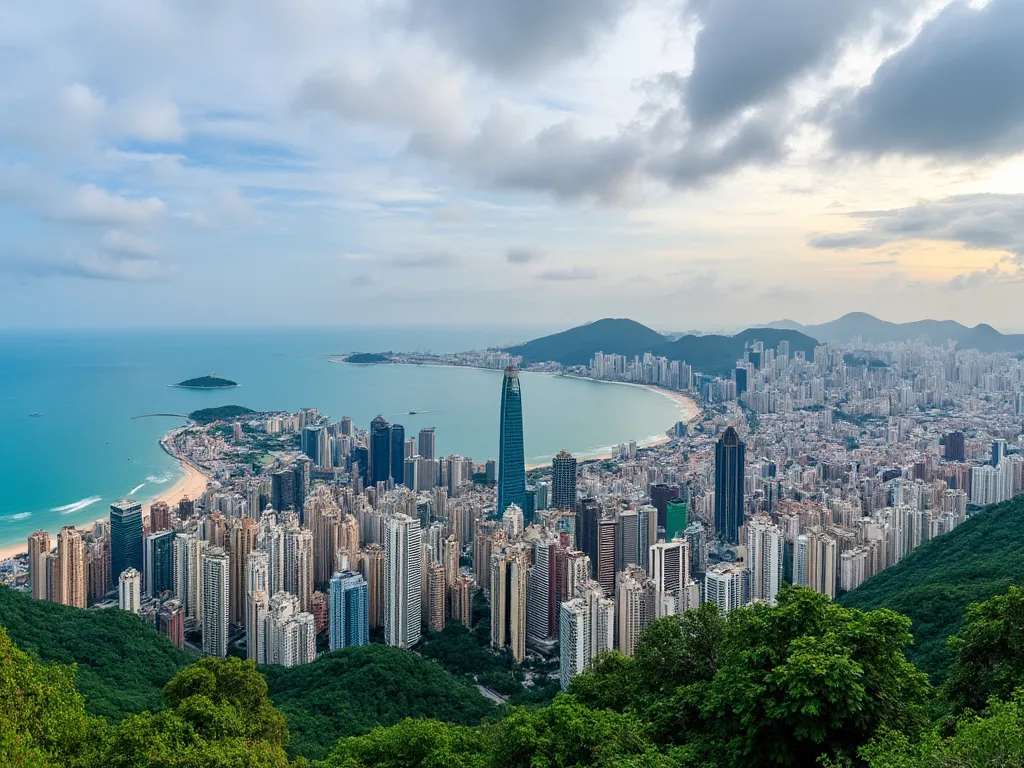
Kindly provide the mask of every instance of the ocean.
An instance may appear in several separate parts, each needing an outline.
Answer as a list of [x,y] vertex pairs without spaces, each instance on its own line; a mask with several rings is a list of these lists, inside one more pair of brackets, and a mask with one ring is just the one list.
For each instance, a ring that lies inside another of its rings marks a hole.
[[[181,475],[180,466],[159,447],[158,438],[184,420],[166,416],[135,418],[154,413],[184,414],[203,407],[237,404],[257,410],[294,410],[312,406],[334,419],[349,415],[364,429],[377,414],[405,426],[407,437],[430,425],[436,428],[439,454],[456,453],[481,461],[497,456],[501,372],[436,366],[360,366],[328,362],[331,355],[363,351],[461,351],[526,340],[551,329],[548,328],[373,328],[32,332],[0,332],[0,475],[0,548],[24,542],[30,531],[84,524],[104,515],[108,504],[128,494],[140,500],[151,498]],[[527,372],[522,378],[526,463],[542,463],[562,449],[593,456],[618,443],[657,437],[686,415],[680,403],[649,390]],[[168,384],[213,372],[240,383],[236,389],[216,391],[180,389]]]

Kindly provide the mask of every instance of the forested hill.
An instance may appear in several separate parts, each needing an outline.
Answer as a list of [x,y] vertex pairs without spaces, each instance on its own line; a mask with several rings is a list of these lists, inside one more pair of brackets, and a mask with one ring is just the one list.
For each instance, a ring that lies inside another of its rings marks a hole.
[[781,341],[789,342],[791,354],[802,352],[810,359],[817,342],[814,338],[795,330],[768,328],[749,329],[733,336],[715,335],[686,335],[670,343],[665,336],[635,321],[627,319],[605,319],[505,349],[509,354],[521,356],[526,364],[554,361],[566,366],[587,365],[596,352],[632,357],[649,353],[689,363],[695,371],[712,375],[728,375],[748,345],[760,340],[768,350],[776,348]]
[[968,605],[1005,592],[1009,586],[1024,584],[1024,496],[983,510],[949,533],[922,545],[898,564],[883,571],[857,589],[842,596],[839,601],[846,606],[864,609],[883,607],[892,609],[911,618],[914,643],[907,651],[908,657],[937,682],[945,678],[953,658],[946,640],[960,630]]

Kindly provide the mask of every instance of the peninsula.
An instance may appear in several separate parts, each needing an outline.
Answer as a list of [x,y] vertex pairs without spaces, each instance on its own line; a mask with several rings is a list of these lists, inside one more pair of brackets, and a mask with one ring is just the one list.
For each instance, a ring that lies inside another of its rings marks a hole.
[[355,364],[378,364],[391,362],[391,358],[387,354],[373,353],[358,353],[344,357],[343,362]]
[[210,375],[186,380],[173,385],[180,388],[203,389],[224,389],[236,387],[238,386],[237,382],[227,379],[216,377],[212,371]]

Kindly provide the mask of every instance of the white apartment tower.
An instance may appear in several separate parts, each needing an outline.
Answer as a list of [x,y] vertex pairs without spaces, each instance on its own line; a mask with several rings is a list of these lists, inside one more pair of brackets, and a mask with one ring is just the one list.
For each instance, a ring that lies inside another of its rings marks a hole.
[[201,554],[202,588],[202,649],[204,655],[226,658],[227,654],[229,625],[230,573],[230,558],[222,547],[209,547]]
[[385,638],[388,645],[408,649],[419,641],[421,634],[421,563],[421,531],[418,520],[401,513],[385,519],[385,559],[384,620]]

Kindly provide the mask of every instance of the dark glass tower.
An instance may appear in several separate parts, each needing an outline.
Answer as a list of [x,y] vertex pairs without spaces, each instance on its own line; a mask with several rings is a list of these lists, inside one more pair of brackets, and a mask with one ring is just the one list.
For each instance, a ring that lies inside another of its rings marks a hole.
[[391,436],[391,426],[383,416],[378,415],[371,423],[370,438],[370,485],[375,485],[379,482],[387,482],[390,476]]
[[111,505],[110,512],[111,562],[111,577],[115,584],[122,572],[130,568],[135,568],[141,575],[144,571],[143,564],[144,557],[143,543],[142,504],[129,500],[122,500]]
[[727,544],[739,544],[739,529],[743,522],[745,446],[733,427],[729,427],[716,445],[715,478],[715,534]]
[[505,368],[501,402],[498,471],[497,481],[498,489],[498,503],[497,512],[499,517],[510,504],[516,503],[521,509],[526,509],[526,493],[522,401],[518,372],[514,364]]
[[577,467],[577,461],[575,457],[563,450],[552,459],[552,474],[553,480],[551,506],[556,509],[574,509],[576,505]]
[[394,424],[391,428],[391,475],[396,486],[405,482],[404,473],[405,451],[405,433],[404,426],[399,424]]

